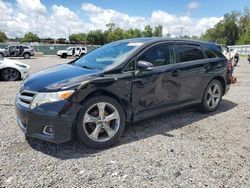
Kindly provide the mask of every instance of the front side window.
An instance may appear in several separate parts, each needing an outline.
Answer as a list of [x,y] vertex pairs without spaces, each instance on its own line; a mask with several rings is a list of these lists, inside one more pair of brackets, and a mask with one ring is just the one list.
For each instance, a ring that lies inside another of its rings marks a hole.
[[138,60],[141,60],[146,61],[151,63],[155,66],[159,66],[171,64],[175,63],[174,48],[175,47],[171,44],[162,44],[160,45],[154,46],[152,47],[141,55]]
[[197,60],[204,59],[203,51],[202,51],[201,47],[197,45],[181,44],[179,45],[177,45],[177,47],[179,54],[179,58],[180,62],[184,62]]

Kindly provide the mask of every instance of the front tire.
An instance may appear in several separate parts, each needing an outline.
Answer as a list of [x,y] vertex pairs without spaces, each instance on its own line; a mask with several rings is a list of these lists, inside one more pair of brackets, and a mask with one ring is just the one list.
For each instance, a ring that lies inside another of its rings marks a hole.
[[1,76],[4,81],[13,81],[20,80],[21,76],[20,72],[18,70],[11,68],[6,68],[1,71]]
[[4,56],[1,52],[0,54],[0,59],[3,59],[4,57]]
[[214,79],[209,83],[204,92],[201,104],[201,110],[204,112],[211,112],[216,111],[221,101],[223,93],[223,90],[221,82],[218,80]]
[[109,147],[113,145],[123,133],[125,126],[125,114],[123,109],[119,103],[111,97],[105,96],[99,96],[97,97],[91,98],[84,102],[84,104],[78,115],[76,128],[78,140],[82,143],[89,148],[101,149]]

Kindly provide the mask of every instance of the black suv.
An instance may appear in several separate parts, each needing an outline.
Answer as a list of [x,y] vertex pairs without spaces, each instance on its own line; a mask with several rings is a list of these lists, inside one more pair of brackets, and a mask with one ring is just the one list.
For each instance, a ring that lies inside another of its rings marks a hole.
[[35,55],[34,50],[35,49],[27,45],[11,45],[13,46],[9,46],[4,49],[0,49],[0,58],[7,57],[24,57],[25,59],[29,59],[30,57]]
[[138,38],[118,41],[105,45],[70,63],[43,70],[27,78],[22,84],[15,101],[17,120],[20,127],[27,137],[33,137],[56,143],[62,143],[70,140],[76,136],[85,145],[92,148],[102,148],[110,146],[121,136],[126,123],[134,122],[173,110],[195,105],[199,105],[202,111],[209,112],[216,110],[224,94],[228,91],[231,80],[232,66],[213,43],[197,41],[156,38]]

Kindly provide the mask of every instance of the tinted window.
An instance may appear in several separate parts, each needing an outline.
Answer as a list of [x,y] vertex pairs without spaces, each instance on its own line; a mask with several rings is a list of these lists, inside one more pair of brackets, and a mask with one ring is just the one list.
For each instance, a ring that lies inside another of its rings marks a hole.
[[192,45],[177,45],[177,48],[179,52],[180,63],[181,62],[193,61],[195,60],[204,59],[203,53],[201,48],[200,46]]
[[135,70],[135,65],[134,61],[130,63],[129,63],[125,70],[126,71],[131,71]]
[[205,51],[207,58],[215,58],[216,56],[213,52],[208,49],[205,49]]
[[139,60],[142,60],[150,62],[155,66],[159,66],[164,65],[171,64],[175,63],[174,49],[173,45],[167,44],[162,44],[164,45],[160,45],[154,46],[152,47],[140,56]]
[[214,45],[216,44],[209,43],[211,44],[206,45],[208,49],[214,53],[215,55],[216,53],[216,56],[220,57],[224,57],[224,55],[223,55],[218,47],[219,46]]

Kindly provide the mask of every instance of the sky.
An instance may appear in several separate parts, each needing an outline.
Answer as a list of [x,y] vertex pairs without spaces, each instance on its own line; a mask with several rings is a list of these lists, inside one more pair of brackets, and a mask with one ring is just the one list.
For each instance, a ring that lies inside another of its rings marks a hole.
[[62,37],[66,38],[71,33],[86,32],[97,29],[106,30],[106,24],[112,22],[123,29],[136,28],[142,29],[148,24],[154,26],[163,25],[163,35],[169,33],[173,36],[178,36],[181,32],[181,27],[183,35],[198,36],[205,32],[207,29],[212,27],[222,19],[224,14],[233,10],[243,10],[246,6],[250,7],[250,0],[175,0],[171,1],[163,0],[128,0],[124,1],[114,0],[91,0],[87,1],[81,0],[0,0],[0,30],[6,33],[8,37],[21,37],[26,33],[30,31],[35,33],[42,37],[58,38]]

